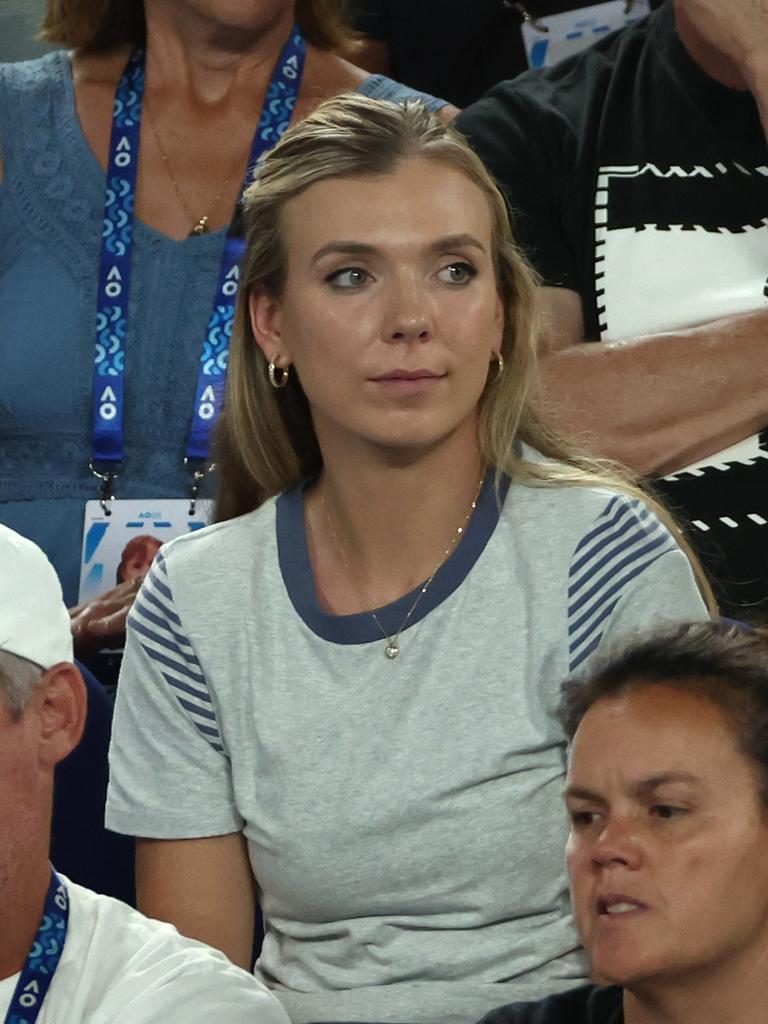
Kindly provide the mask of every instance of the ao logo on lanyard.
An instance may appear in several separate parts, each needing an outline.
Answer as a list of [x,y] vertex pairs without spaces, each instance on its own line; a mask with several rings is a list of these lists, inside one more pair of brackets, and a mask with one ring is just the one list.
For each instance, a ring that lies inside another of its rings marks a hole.
[[69,913],[69,901],[65,885],[53,870],[41,921],[23,967],[5,1018],[5,1024],[34,1024],[40,1013],[42,1005],[62,956],[67,933]]

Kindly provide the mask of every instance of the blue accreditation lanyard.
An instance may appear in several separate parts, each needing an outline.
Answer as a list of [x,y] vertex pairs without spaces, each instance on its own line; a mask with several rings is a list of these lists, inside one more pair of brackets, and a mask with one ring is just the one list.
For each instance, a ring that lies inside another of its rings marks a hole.
[[[91,468],[102,480],[102,505],[111,497],[112,482],[124,457],[124,394],[125,344],[127,334],[136,183],[145,74],[145,52],[139,48],[130,58],[116,91],[107,175],[98,289],[93,398],[93,436]],[[212,433],[223,404],[228,355],[239,276],[239,265],[246,246],[232,224],[227,232],[213,306],[202,348],[192,421],[185,461],[196,466],[194,492],[202,474],[199,468],[208,458]],[[251,183],[259,158],[279,140],[289,123],[298,96],[306,53],[306,42],[295,26],[275,66],[250,152],[243,190]]]
[[64,884],[52,868],[51,880],[44,907],[42,918],[12,997],[5,1019],[5,1024],[34,1024],[38,1017],[45,997],[61,958],[67,933],[69,912],[69,900]]

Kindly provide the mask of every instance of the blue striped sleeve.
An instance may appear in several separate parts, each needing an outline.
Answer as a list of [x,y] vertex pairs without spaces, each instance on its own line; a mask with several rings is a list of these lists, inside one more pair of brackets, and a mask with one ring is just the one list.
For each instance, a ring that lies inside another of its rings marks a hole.
[[175,611],[165,560],[161,551],[156,558],[144,582],[128,617],[128,623],[145,653],[151,659],[180,706],[204,739],[218,752],[225,752],[213,703],[206,679],[191,643],[185,634],[179,617]]
[[599,645],[611,615],[621,599],[648,568],[663,555],[680,549],[669,532],[642,501],[616,494],[575,548],[569,571],[567,601],[567,615],[569,670],[574,672]]

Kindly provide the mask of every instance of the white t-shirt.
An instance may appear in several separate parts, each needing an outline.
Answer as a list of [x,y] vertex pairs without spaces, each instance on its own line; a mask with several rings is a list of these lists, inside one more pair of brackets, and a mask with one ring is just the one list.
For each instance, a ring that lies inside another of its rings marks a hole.
[[[39,1014],[38,1024],[173,1024],[208,1024],[215,1019],[231,1024],[288,1024],[288,1017],[275,998],[254,976],[230,963],[223,954],[203,944],[181,936],[172,925],[150,919],[117,900],[97,894],[65,879],[70,901],[69,925],[62,957]],[[18,974],[0,981],[0,1022],[5,1017],[18,980]]]

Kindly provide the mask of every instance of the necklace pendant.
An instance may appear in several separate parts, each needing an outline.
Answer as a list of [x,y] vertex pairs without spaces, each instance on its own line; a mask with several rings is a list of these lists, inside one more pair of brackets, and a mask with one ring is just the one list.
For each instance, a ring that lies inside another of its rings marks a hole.
[[189,237],[206,234],[210,231],[208,224],[208,216],[204,214],[193,227],[190,233]]
[[385,649],[385,654],[387,658],[391,660],[397,657],[399,653],[399,648],[396,642],[391,640],[387,645]]

